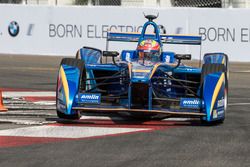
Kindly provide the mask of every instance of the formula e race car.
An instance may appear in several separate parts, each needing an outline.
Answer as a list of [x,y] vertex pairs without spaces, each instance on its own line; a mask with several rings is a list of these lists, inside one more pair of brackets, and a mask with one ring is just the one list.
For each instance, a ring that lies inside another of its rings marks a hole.
[[[204,55],[203,64],[198,67],[185,66],[181,60],[191,60],[191,54],[179,54],[169,51],[163,51],[163,44],[201,45],[201,36],[175,35],[160,34],[158,26],[154,21],[158,16],[148,15],[144,17],[149,20],[143,26],[141,33],[129,33],[107,32],[107,47],[110,41],[131,42],[137,42],[136,50],[122,50],[120,54],[116,51],[102,51],[98,49],[89,47],[84,47],[78,50],[75,58],[66,58],[62,59],[57,80],[56,99],[56,103],[57,114],[59,118],[70,119],[79,119],[81,114],[85,112],[106,113],[116,113],[123,114],[137,118],[145,118],[184,117],[196,117],[200,118],[202,122],[209,123],[220,122],[224,121],[227,108],[228,88],[228,78],[229,74],[228,65],[228,56],[223,53],[208,53]],[[146,33],[148,27],[153,28],[153,33]]]

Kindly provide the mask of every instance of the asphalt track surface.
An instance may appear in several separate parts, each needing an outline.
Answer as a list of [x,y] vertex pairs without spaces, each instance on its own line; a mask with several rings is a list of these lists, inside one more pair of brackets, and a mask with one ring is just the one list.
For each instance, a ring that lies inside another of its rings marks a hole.
[[[135,133],[128,133],[121,135],[112,135],[74,140],[66,140],[11,147],[1,147],[2,140],[0,137],[0,166],[57,166],[89,166],[126,167],[130,166],[141,167],[183,166],[198,167],[205,166],[250,167],[250,73],[250,63],[230,63],[229,100],[229,106],[226,119],[224,124],[212,126],[203,126],[197,121],[168,121],[164,123],[158,121],[146,123],[126,121],[118,121],[111,124],[102,122],[102,126],[121,126],[143,128],[150,126],[152,129]],[[7,55],[0,57],[0,88],[6,88],[17,89],[55,90],[56,76],[61,57],[11,56]],[[13,129],[27,127],[31,125],[19,125],[7,123],[0,123],[0,130]],[[78,122],[77,125],[84,126],[87,122]],[[50,113],[56,113],[52,109]]]

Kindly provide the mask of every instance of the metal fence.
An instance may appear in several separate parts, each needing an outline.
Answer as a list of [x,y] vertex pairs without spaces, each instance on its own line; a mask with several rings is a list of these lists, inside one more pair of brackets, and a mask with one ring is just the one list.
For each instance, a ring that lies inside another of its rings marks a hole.
[[86,5],[101,6],[121,6],[121,0],[76,0],[75,3],[77,5]]
[[222,0],[171,0],[173,6],[180,7],[214,7],[221,8],[222,6],[222,2],[223,4]]
[[155,7],[206,7],[229,8],[227,7],[236,8],[249,8],[250,6],[250,0],[0,0],[0,3],[21,4],[38,4],[59,5],[78,5],[99,6],[123,6],[144,7],[150,7],[148,6]]
[[22,0],[0,0],[0,3],[5,3],[18,4],[22,3]]

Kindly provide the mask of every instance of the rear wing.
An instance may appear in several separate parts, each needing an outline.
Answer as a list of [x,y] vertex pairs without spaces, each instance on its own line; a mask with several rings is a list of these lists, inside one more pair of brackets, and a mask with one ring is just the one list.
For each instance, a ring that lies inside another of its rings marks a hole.
[[[202,37],[197,35],[186,35],[176,34],[174,35],[160,34],[160,38],[162,43],[165,44],[172,44],[191,45],[196,45],[200,46],[200,54],[199,67],[201,67],[201,49]],[[141,33],[130,33],[112,32],[107,32],[107,39],[106,46],[106,50],[108,50],[109,46],[109,41],[131,42],[138,42],[141,36]],[[151,39],[155,39],[155,34],[144,34],[144,38]]]
[[[160,34],[161,42],[163,43],[170,44],[174,44],[193,45],[201,45],[202,38],[201,37],[201,36],[180,35],[179,34],[175,35]],[[111,32],[107,32],[107,41],[111,41],[130,42],[138,42],[141,36],[141,34],[139,33],[129,33]],[[153,34],[146,34],[145,33],[144,38],[154,39],[155,35]]]

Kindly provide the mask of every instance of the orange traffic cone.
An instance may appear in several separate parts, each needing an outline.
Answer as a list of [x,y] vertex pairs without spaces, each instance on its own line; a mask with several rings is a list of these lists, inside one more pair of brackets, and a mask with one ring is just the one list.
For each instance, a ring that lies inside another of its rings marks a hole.
[[3,103],[2,92],[0,89],[0,112],[4,112],[8,111],[8,109],[4,107]]

